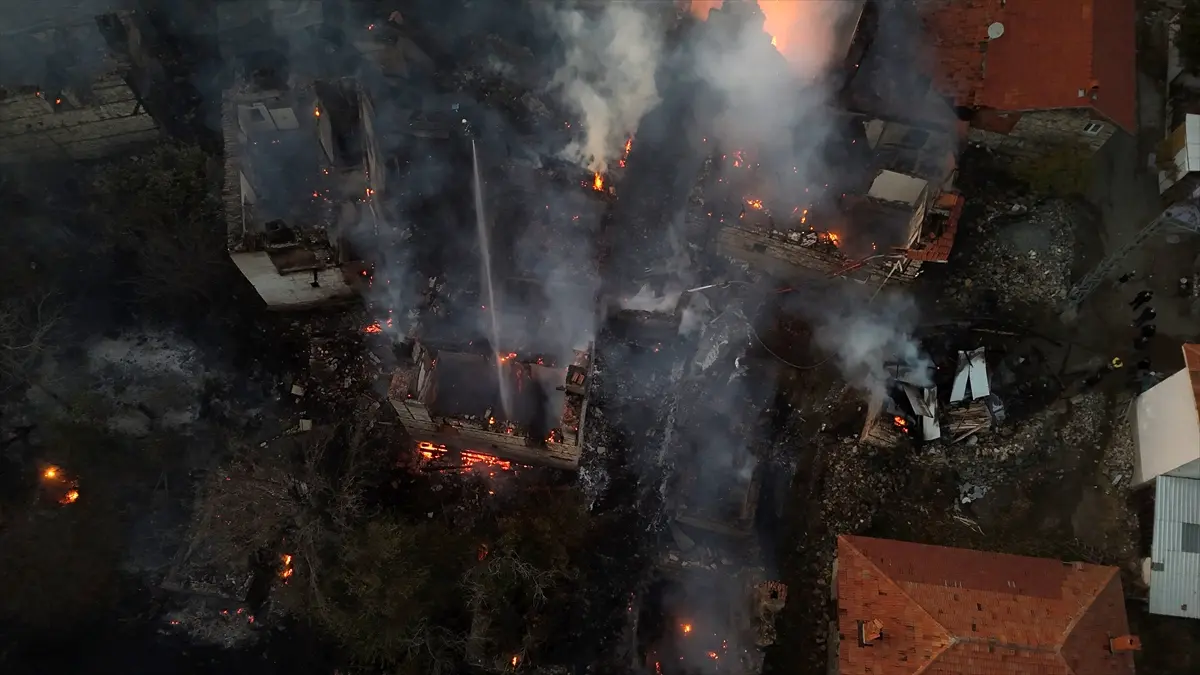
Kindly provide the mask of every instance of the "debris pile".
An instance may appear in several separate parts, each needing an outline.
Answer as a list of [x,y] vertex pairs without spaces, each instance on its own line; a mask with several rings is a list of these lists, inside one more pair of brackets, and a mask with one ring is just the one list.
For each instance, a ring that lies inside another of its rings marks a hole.
[[981,224],[961,260],[963,271],[947,280],[946,296],[950,303],[974,314],[991,309],[1005,312],[1057,306],[1069,291],[1073,258],[1077,240],[1076,231],[1082,216],[1074,205],[1060,200],[1051,200],[1025,213],[996,216]]

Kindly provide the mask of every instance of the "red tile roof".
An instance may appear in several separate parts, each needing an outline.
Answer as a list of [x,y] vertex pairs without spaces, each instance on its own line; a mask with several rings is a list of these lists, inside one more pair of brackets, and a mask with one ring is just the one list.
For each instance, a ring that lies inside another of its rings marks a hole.
[[[962,106],[1014,111],[1091,107],[1130,133],[1136,130],[1136,71],[1135,0],[938,0],[926,16],[926,23],[935,46],[939,88]],[[1003,36],[989,41],[986,30],[993,22],[1004,25]],[[1096,99],[1090,97],[1091,88],[1096,87]]]
[[[838,537],[837,588],[839,634],[839,675],[1133,675],[1134,667],[1131,653],[1111,653],[1108,640],[1129,634],[1118,570],[1113,568],[861,537]],[[884,639],[867,646],[859,645],[859,621],[881,621]]]

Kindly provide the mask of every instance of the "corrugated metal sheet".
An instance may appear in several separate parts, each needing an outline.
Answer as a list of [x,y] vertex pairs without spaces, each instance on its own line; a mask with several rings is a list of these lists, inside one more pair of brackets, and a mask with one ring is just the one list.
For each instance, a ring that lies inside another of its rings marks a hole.
[[1152,571],[1150,581],[1149,610],[1155,614],[1200,619],[1200,554],[1184,552],[1183,543],[1184,524],[1200,524],[1200,480],[1161,475],[1155,482],[1155,515],[1152,548]]

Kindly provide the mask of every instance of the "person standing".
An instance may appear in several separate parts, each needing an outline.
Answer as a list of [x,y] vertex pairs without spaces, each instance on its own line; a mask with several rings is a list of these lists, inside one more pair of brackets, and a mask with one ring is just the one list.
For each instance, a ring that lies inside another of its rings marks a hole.
[[1146,307],[1138,316],[1134,321],[1133,325],[1140,328],[1142,326],[1149,323],[1156,317],[1156,310],[1151,307]]
[[1117,279],[1118,285],[1123,285],[1135,278],[1136,274],[1136,270],[1132,270],[1122,275],[1122,276]]
[[1140,332],[1141,336],[1147,338],[1147,339],[1155,337],[1157,331],[1156,324],[1147,324],[1142,326]]
[[1142,290],[1136,294],[1133,300],[1129,303],[1132,309],[1136,310],[1149,302],[1153,297],[1153,292],[1149,290]]
[[1143,335],[1140,335],[1135,339],[1134,344],[1135,350],[1142,350],[1146,348],[1149,344],[1150,338]]

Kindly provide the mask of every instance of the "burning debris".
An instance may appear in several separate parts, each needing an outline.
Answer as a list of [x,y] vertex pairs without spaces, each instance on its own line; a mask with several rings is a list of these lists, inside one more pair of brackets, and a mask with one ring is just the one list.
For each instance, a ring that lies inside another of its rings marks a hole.
[[[436,350],[420,341],[410,343],[411,362],[394,373],[388,396],[409,433],[428,438],[419,447],[419,452],[440,455],[455,449],[462,462],[489,462],[493,460],[574,469],[578,466],[581,438],[587,411],[587,385],[591,364],[590,352],[579,349],[571,363],[564,368],[520,361],[515,353],[501,355],[495,364],[486,355]],[[500,388],[508,388],[510,408],[506,411]]]
[[42,469],[41,474],[43,488],[47,496],[63,506],[72,504],[79,500],[80,496],[77,480],[66,475],[61,467],[50,465]]

